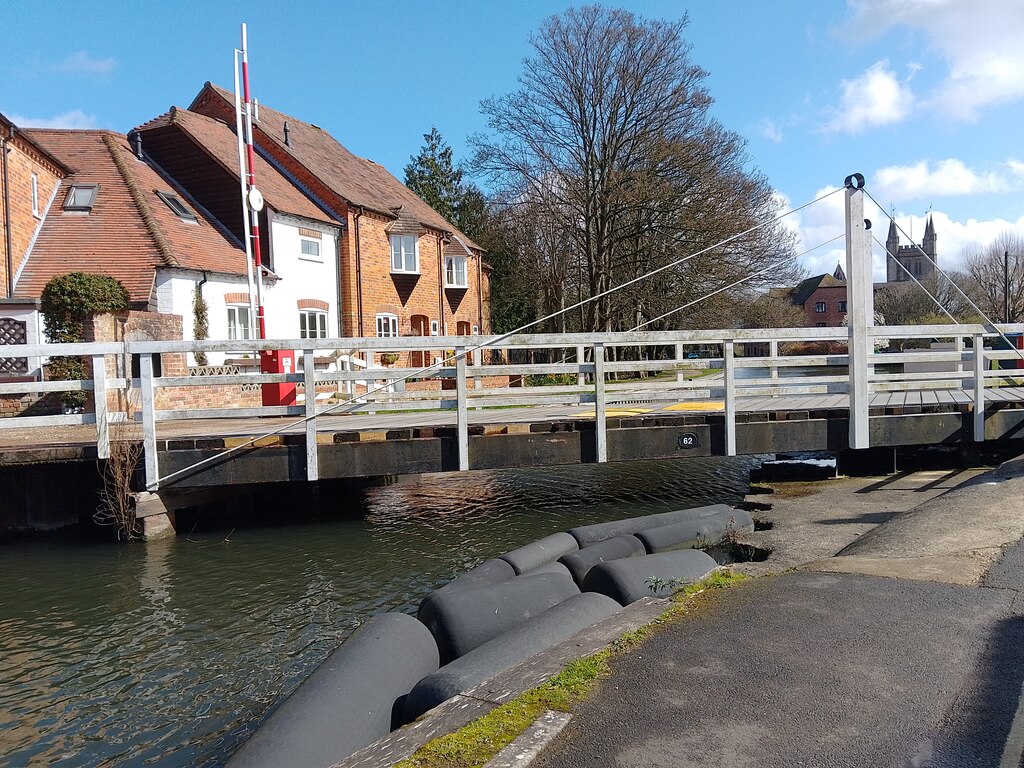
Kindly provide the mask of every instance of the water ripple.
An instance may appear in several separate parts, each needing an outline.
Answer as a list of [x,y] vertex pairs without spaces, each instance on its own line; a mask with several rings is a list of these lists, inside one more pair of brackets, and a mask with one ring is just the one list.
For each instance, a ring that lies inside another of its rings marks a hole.
[[228,540],[188,541],[132,546],[52,541],[6,545],[0,552],[0,766],[60,766],[70,768],[131,764],[167,768],[220,765],[283,698],[368,616],[388,610],[412,611],[425,593],[480,561],[544,535],[577,525],[707,503],[737,501],[745,490],[752,459],[690,459],[427,476],[365,491],[363,520],[307,526],[235,530]]

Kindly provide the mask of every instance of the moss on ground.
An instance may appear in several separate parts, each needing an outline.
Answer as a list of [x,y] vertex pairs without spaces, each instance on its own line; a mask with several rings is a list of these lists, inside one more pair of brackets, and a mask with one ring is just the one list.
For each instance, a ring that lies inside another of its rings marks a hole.
[[819,493],[823,488],[823,484],[828,481],[812,481],[777,482],[767,483],[756,487],[764,487],[770,489],[770,494],[778,498],[797,498],[809,496]]
[[726,569],[718,569],[700,582],[683,587],[675,593],[668,607],[657,619],[622,636],[608,647],[592,655],[575,660],[566,665],[560,673],[547,682],[497,707],[482,717],[454,732],[426,743],[410,758],[396,764],[395,768],[479,768],[509,744],[547,710],[568,712],[591,691],[599,680],[610,672],[610,659],[636,648],[655,632],[688,612],[694,602],[693,598],[707,590],[728,588],[746,579],[745,575]]

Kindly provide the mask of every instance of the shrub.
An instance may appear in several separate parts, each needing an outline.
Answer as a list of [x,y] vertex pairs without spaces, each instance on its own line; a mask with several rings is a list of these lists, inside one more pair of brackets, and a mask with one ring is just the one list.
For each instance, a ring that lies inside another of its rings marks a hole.
[[[109,276],[76,272],[55,277],[46,284],[41,294],[41,310],[45,320],[47,339],[52,343],[74,343],[84,341],[84,323],[86,318],[95,314],[123,311],[129,309],[130,299],[128,292],[120,282]],[[82,380],[85,376],[85,366],[83,360],[77,357],[60,357],[53,360],[50,365],[49,373],[52,380]],[[84,392],[63,392],[60,397],[66,407],[81,407],[85,401]]]

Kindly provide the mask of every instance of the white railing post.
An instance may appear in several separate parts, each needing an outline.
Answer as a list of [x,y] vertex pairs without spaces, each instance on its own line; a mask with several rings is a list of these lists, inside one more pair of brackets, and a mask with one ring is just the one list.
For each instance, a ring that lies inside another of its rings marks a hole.
[[[962,374],[964,370],[963,363],[963,354],[965,350],[965,340],[963,335],[957,335],[955,343],[955,347],[957,354],[957,358],[956,371],[958,374]],[[962,386],[962,377],[960,380]]]
[[869,407],[870,399],[869,369],[872,341],[868,328],[874,325],[871,241],[864,215],[864,178],[857,173],[846,178],[845,203],[846,253],[848,284],[848,302],[849,404],[849,448],[861,449],[870,447]]
[[457,436],[459,471],[468,471],[470,467],[469,452],[468,407],[467,403],[468,393],[466,369],[466,350],[464,346],[456,347],[456,383],[457,405]]
[[779,370],[776,364],[779,353],[779,341],[773,338],[769,343],[769,355],[771,359],[770,372],[770,377],[773,389],[772,397],[777,397],[779,393],[775,390],[779,376]]
[[143,441],[146,489],[150,491],[158,491],[159,477],[156,437],[155,399],[153,381],[153,366],[152,353],[141,353],[140,358],[140,387],[143,433]]
[[734,341],[726,340],[723,346],[723,359],[725,391],[724,410],[725,422],[726,456],[736,456],[736,395],[735,386]]
[[[472,350],[472,363],[474,367],[479,368],[482,366],[482,349],[478,346]],[[482,376],[476,375],[474,378],[474,389],[477,390],[482,389]]]
[[985,438],[985,393],[984,372],[985,368],[984,347],[984,336],[976,333],[973,338],[974,347],[973,352],[974,396],[973,434],[975,442],[983,442]]
[[676,377],[676,381],[679,382],[685,381],[685,374],[681,368],[681,366],[684,361],[684,345],[681,343],[676,343],[674,356],[675,358],[677,368]]
[[595,428],[596,462],[601,463],[607,463],[607,433],[605,383],[605,345],[599,342],[594,344],[594,361],[595,371],[594,376],[595,398]]
[[586,377],[582,368],[585,361],[585,347],[579,344],[576,348],[576,353],[578,369],[579,370],[577,380],[578,386],[584,386],[586,382]]
[[101,459],[107,459],[110,455],[109,426],[106,379],[105,355],[92,355],[94,407],[96,421],[97,439],[97,456]]
[[318,455],[316,417],[317,408],[316,401],[316,378],[314,350],[304,348],[303,353],[304,381],[305,433],[306,467],[307,481],[318,481]]

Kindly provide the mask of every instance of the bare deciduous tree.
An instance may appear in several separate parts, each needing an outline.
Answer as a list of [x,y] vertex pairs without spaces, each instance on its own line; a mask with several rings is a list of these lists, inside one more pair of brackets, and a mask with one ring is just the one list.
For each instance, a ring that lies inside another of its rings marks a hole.
[[[1006,321],[1013,323],[1024,322],[1024,238],[1012,232],[1003,232],[985,247],[975,246],[964,250],[965,280],[962,286],[989,319],[999,322],[1004,321],[1004,299],[1009,311]],[[1008,254],[1008,292],[1004,272],[1004,254]]]
[[[663,272],[627,290],[603,296],[611,287],[697,252],[770,219],[778,212],[778,201],[763,175],[749,170],[742,138],[719,125],[710,115],[711,96],[703,85],[707,73],[693,62],[683,32],[687,22],[645,21],[626,11],[589,6],[549,18],[531,40],[533,56],[525,60],[519,91],[482,102],[493,135],[473,137],[475,170],[486,173],[512,203],[508,216],[522,216],[520,255],[544,287],[544,312],[589,297],[600,297],[549,329],[622,330],[656,317],[771,263],[780,269],[753,281],[754,285],[786,283],[793,267],[791,239],[779,224],[769,225]],[[653,328],[690,327],[720,323],[727,297],[660,320]]]

